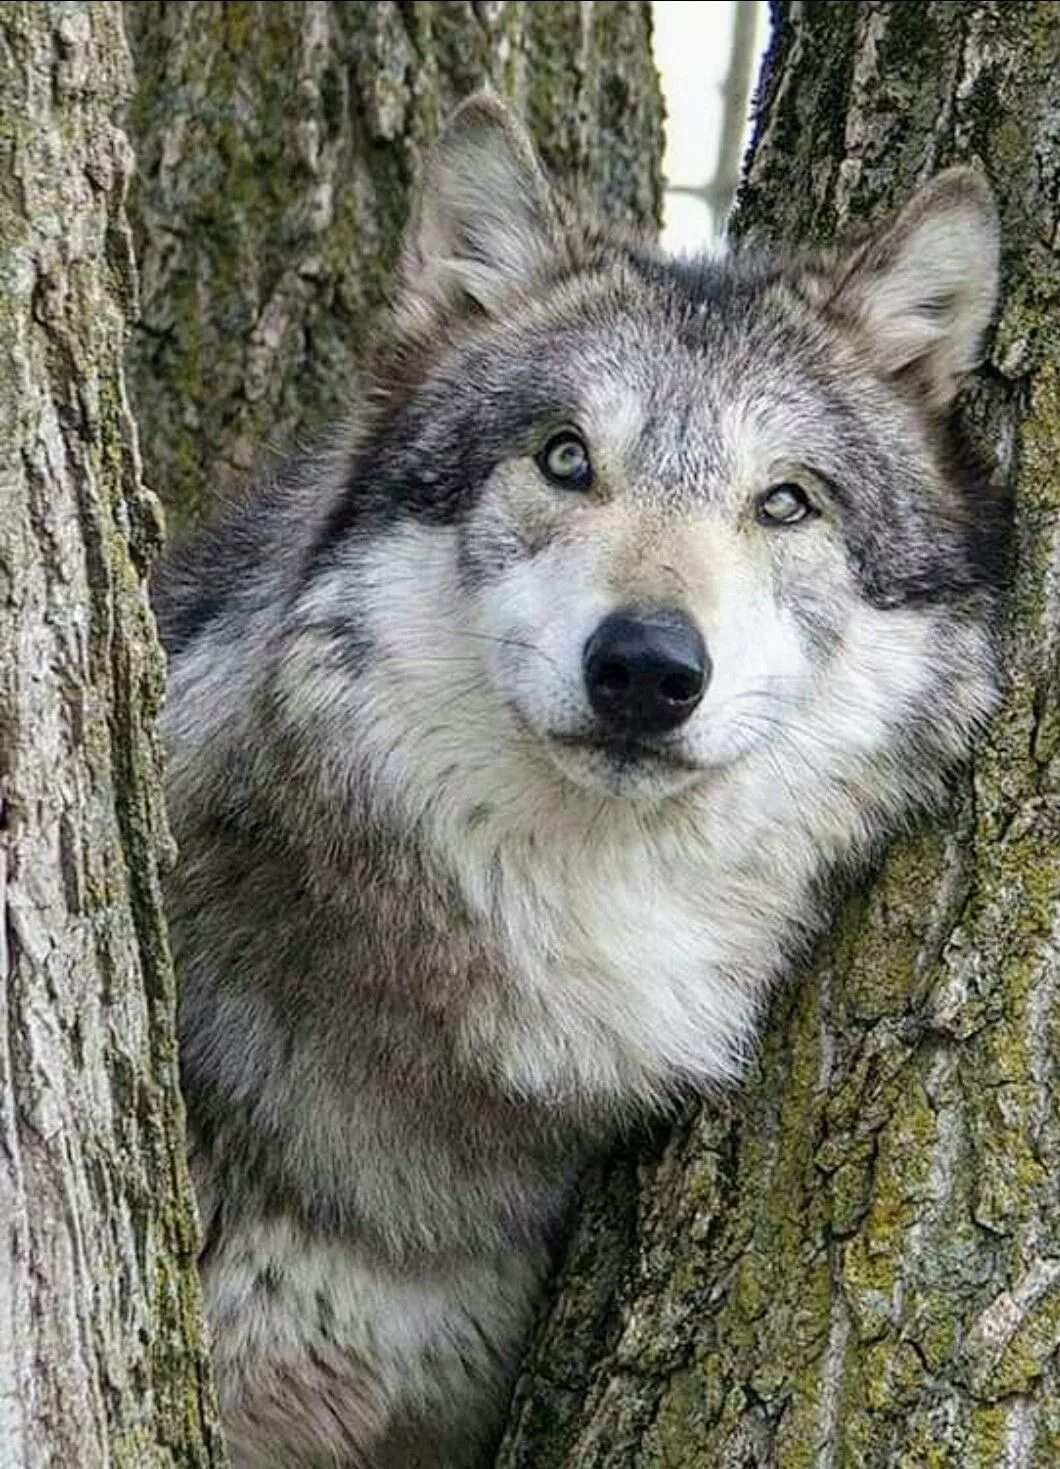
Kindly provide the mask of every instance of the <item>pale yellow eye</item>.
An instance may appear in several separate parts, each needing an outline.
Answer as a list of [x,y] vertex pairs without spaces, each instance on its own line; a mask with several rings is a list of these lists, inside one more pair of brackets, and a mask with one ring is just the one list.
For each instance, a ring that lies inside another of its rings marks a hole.
[[537,457],[538,465],[547,478],[558,486],[569,489],[585,490],[592,484],[592,468],[587,447],[580,435],[571,430],[562,430],[551,437],[545,444]]
[[813,509],[804,491],[797,484],[783,483],[770,489],[759,500],[757,510],[758,519],[763,523],[775,525],[789,525],[797,523],[805,519],[813,513]]

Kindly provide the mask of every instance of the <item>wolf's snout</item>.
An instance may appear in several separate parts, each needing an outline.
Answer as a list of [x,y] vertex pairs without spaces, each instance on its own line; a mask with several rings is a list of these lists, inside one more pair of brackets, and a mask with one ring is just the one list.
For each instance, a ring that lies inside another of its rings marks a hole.
[[662,734],[680,726],[700,703],[709,681],[711,666],[705,643],[696,625],[682,611],[666,609],[647,612],[618,611],[603,620],[586,644],[583,657],[585,680],[591,707],[602,723],[610,730],[631,735]]

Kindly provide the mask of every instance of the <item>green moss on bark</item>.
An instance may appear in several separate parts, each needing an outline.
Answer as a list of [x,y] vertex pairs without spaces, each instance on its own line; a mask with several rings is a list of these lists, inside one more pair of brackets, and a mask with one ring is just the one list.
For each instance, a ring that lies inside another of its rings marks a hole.
[[412,185],[422,152],[459,98],[490,84],[527,115],[546,160],[571,187],[589,186],[610,214],[654,223],[660,208],[661,101],[650,55],[650,7],[645,4],[505,3],[390,4],[204,3],[143,3],[125,8],[139,79],[129,122],[140,162],[132,203],[142,284],[143,319],[131,353],[131,383],[148,477],[178,529],[198,519],[217,498],[243,486],[262,457],[342,416],[375,318],[392,283]]

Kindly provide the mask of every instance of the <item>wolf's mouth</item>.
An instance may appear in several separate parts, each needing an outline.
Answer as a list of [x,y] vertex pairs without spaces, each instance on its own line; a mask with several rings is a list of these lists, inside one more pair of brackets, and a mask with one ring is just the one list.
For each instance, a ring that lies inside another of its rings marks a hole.
[[645,765],[688,772],[697,772],[702,768],[678,750],[615,734],[602,733],[551,736],[557,744],[603,757],[619,766]]

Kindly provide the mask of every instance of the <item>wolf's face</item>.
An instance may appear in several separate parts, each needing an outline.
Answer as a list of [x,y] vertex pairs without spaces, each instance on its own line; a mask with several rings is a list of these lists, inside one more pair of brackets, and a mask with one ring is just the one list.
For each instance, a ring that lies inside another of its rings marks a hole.
[[[813,630],[824,631],[813,574],[834,584],[844,565],[823,516],[829,500],[806,461],[805,439],[783,430],[799,395],[790,391],[769,420],[769,401],[755,388],[755,374],[770,375],[748,342],[747,374],[706,314],[682,324],[669,303],[631,271],[628,280],[581,306],[575,322],[522,348],[547,381],[555,399],[505,452],[482,486],[458,537],[468,620],[491,681],[518,726],[536,738],[559,770],[579,784],[621,794],[655,796],[679,789],[739,757],[810,695],[814,673]],[[593,305],[608,318],[602,327],[594,322]],[[803,416],[812,431],[812,399]]]
[[[607,285],[606,326],[595,325],[590,304],[582,321],[520,343],[509,367],[512,399],[526,401],[517,384],[522,361],[532,361],[555,395],[503,450],[459,524],[459,586],[471,642],[517,726],[532,733],[560,769],[580,784],[629,795],[662,795],[716,772],[760,745],[782,749],[787,728],[826,707],[854,741],[878,739],[932,693],[941,627],[936,607],[969,572],[954,509],[945,538],[946,497],[921,426],[901,404],[890,405],[841,344],[784,333],[777,300],[702,309],[631,274],[621,287]],[[498,360],[494,382],[505,392],[505,370]]]
[[568,236],[526,142],[500,108],[480,99],[459,113],[436,156],[412,232],[393,378],[350,495],[317,545],[317,573],[356,603],[373,650],[367,705],[390,711],[379,722],[379,747],[401,741],[397,707],[410,731],[436,731],[442,749],[472,749],[483,729],[485,762],[502,750],[531,769],[601,793],[658,799],[717,778],[756,753],[797,783],[799,757],[844,763],[893,760],[915,728],[935,726],[934,746],[956,754],[991,699],[992,676],[980,596],[997,527],[984,491],[953,470],[945,419],[995,304],[998,232],[988,189],[968,170],[950,172],[923,191],[889,230],[842,258],[781,262],[743,257],[697,266],[665,263],[632,247]]

